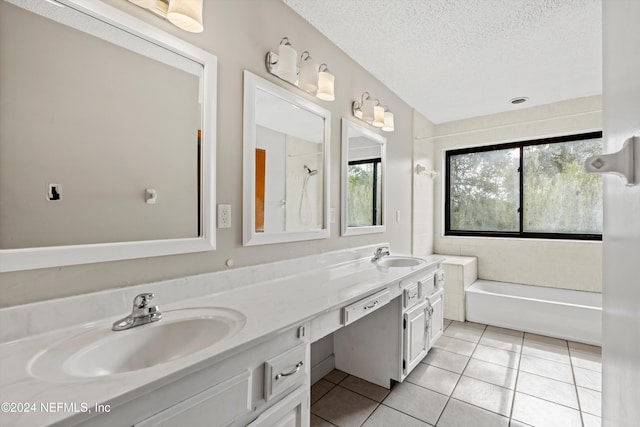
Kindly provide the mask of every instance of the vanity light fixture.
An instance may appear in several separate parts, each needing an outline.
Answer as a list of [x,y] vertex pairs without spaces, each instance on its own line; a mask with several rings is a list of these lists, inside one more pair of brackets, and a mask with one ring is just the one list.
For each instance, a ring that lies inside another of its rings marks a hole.
[[439,172],[438,172],[434,170],[430,170],[424,165],[420,163],[416,163],[415,170],[417,175],[427,175],[431,177],[432,179],[439,176]]
[[361,97],[361,102],[354,101],[352,105],[352,112],[355,117],[377,128],[381,128],[384,132],[391,132],[395,130],[394,121],[394,114],[389,110],[387,106],[382,105],[379,100],[373,100],[368,92],[364,92]]
[[204,30],[202,14],[203,8],[203,0],[127,0],[130,2],[148,10],[166,19],[177,27],[189,32],[196,33],[200,33]]
[[323,63],[319,65],[311,56],[310,51],[305,51],[300,55],[299,64],[297,53],[289,41],[287,37],[281,39],[277,53],[269,51],[266,56],[265,63],[268,72],[273,75],[313,95],[322,100],[329,101],[335,100],[334,83],[335,85],[335,77],[329,70],[326,64]]

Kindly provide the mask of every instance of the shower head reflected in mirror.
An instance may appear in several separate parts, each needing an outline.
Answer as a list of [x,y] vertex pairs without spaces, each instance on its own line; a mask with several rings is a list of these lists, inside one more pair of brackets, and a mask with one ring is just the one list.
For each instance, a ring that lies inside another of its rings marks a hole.
[[313,176],[317,175],[318,171],[316,170],[312,170],[306,165],[304,165],[304,167],[308,174],[308,176]]

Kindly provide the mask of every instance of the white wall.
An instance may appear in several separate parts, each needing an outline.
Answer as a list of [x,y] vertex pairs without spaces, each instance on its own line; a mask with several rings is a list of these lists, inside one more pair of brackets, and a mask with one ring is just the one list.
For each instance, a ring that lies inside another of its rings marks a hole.
[[[412,109],[303,19],[279,0],[204,1],[204,32],[199,34],[187,33],[149,12],[123,0],[104,0],[108,3],[212,53],[218,57],[217,202],[232,204],[232,228],[217,230],[217,251],[7,273],[0,274],[0,306],[7,306],[117,287],[121,287],[225,269],[226,259],[234,259],[236,267],[257,264],[340,249],[389,241],[394,252],[410,253],[411,249],[411,197]],[[384,102],[395,115],[396,131],[384,134],[388,138],[387,158],[388,181],[387,210],[389,217],[385,233],[358,236],[340,237],[340,215],[336,215],[336,222],[331,225],[330,239],[250,247],[242,247],[242,103],[243,73],[246,69],[331,110],[331,166],[330,205],[340,213],[340,159],[341,117],[351,117],[351,104],[367,91]],[[325,102],[309,96],[267,73],[264,62],[267,51],[277,49],[280,39],[286,35],[298,51],[309,50],[315,59],[327,63],[336,78],[336,101]],[[399,210],[399,223],[394,219]]]
[[412,245],[413,253],[417,255],[429,255],[434,253],[434,188],[438,179],[425,174],[416,175],[416,164],[424,165],[429,170],[435,169],[434,162],[434,141],[428,138],[435,136],[436,126],[414,109],[413,114],[413,162],[412,166],[413,180],[412,196],[413,200],[413,236]]
[[[434,242],[435,253],[478,257],[478,274],[481,279],[503,281],[600,292],[602,288],[602,242],[462,237],[443,235],[443,198],[444,180],[441,175],[436,181],[434,203],[435,207]],[[598,130],[602,128],[602,103],[600,95],[509,112],[436,125],[434,137],[417,141],[420,150],[429,150],[421,146],[434,144],[434,163],[439,172],[443,173],[443,154],[446,149],[483,145]]]

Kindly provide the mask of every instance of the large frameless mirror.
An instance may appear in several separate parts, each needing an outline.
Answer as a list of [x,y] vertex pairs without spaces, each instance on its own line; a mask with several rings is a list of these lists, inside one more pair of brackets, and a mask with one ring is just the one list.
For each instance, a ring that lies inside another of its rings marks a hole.
[[342,123],[342,191],[341,212],[342,232],[343,236],[385,232],[385,194],[386,138],[360,125],[343,118]]
[[244,156],[243,241],[245,245],[252,245],[329,238],[328,216],[329,182],[330,112],[308,100],[286,90],[245,70],[244,75]]
[[102,2],[79,0],[43,1],[11,0],[0,1],[0,216],[0,272],[213,250],[215,246],[214,204],[217,57]]

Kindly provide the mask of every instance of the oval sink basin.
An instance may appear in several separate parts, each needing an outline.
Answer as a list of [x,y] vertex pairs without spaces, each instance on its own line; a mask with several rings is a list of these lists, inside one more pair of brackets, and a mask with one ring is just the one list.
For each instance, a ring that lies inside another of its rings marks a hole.
[[389,257],[385,257],[378,261],[377,260],[377,265],[384,267],[414,267],[424,263],[424,260],[418,258],[395,256],[391,256]]
[[111,331],[111,324],[96,327],[54,344],[37,355],[29,362],[29,368],[32,375],[41,379],[58,381],[72,379],[91,378],[137,371],[177,360],[208,348],[238,333],[246,322],[246,317],[237,311],[223,308],[204,307],[163,311],[163,320],[122,331]]

